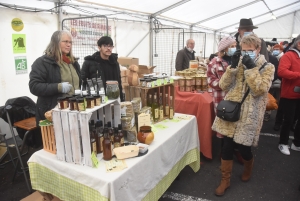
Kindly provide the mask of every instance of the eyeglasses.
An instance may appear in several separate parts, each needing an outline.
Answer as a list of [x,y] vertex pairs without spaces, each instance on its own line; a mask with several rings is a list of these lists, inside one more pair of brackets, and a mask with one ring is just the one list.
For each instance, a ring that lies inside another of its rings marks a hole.
[[256,50],[246,50],[248,51],[242,50],[241,53],[243,55],[247,54],[251,54]]
[[103,45],[104,48],[108,48],[113,49],[114,47],[115,46],[107,45]]
[[72,46],[72,41],[64,40],[65,41],[60,41],[67,44],[71,44]]

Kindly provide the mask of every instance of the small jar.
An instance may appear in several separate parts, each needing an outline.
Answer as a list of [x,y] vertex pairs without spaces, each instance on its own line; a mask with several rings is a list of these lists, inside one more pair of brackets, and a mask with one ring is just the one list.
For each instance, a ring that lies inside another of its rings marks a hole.
[[151,77],[151,81],[152,87],[158,86],[157,85],[157,78],[153,77],[152,79]]
[[180,78],[179,81],[179,85],[180,87],[184,87],[185,85],[185,79],[184,78]]
[[75,97],[71,97],[73,98],[69,98],[69,104],[70,110],[78,110],[77,106],[77,102]]
[[179,86],[179,79],[174,79],[174,86],[177,87]]
[[202,84],[201,77],[200,76],[196,76],[195,83],[196,86],[201,86]]
[[106,84],[106,94],[109,100],[110,99],[118,99],[120,95],[120,91],[118,85],[118,81],[107,81]]
[[151,88],[152,86],[152,79],[146,79],[146,86],[147,88]]
[[188,77],[186,77],[185,80],[186,84],[185,82],[186,86],[190,86],[189,87],[191,86],[191,82],[192,78]]
[[102,101],[101,98],[101,96],[99,95],[94,95],[94,106],[100,106]]
[[144,87],[145,87],[145,79],[144,78],[140,78],[139,86]]
[[196,79],[195,81],[196,77],[194,76],[190,77],[192,78],[191,81],[191,86],[196,85]]
[[186,86],[185,89],[186,92],[191,92],[191,86]]
[[85,107],[84,98],[77,98],[78,111],[85,111]]
[[58,97],[57,100],[58,104],[58,108],[61,109],[67,109],[68,107],[68,99],[65,97]]
[[92,96],[88,96],[86,97],[86,101],[87,103],[86,108],[94,108],[94,97]]

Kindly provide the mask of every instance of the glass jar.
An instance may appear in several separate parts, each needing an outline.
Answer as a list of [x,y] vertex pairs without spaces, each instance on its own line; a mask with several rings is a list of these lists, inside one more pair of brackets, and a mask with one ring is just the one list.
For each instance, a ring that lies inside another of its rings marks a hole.
[[146,86],[147,88],[151,88],[152,86],[152,79],[150,78],[151,79],[146,79]]
[[101,99],[102,99],[100,95],[94,95],[94,106],[100,106],[102,101]]
[[139,84],[140,82],[139,86],[144,87],[145,87],[145,79],[144,78],[140,78],[140,80]]
[[151,79],[152,87],[158,86],[157,85],[157,78],[153,77]]
[[71,98],[69,98],[69,104],[70,110],[78,110],[77,106],[77,102],[75,97]]
[[85,111],[85,107],[84,98],[77,98],[78,111]]
[[106,84],[106,94],[109,100],[110,99],[118,99],[120,95],[120,91],[118,85],[118,81],[107,81]]
[[68,99],[65,97],[58,97],[57,100],[58,104],[58,108],[60,109],[64,109],[68,108]]
[[86,108],[94,108],[94,97],[92,96],[88,96],[86,97],[86,101],[87,103]]

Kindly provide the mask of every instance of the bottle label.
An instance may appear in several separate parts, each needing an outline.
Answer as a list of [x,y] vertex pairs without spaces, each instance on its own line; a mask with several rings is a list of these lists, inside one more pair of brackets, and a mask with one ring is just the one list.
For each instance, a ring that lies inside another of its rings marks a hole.
[[124,138],[123,136],[120,140],[120,144],[123,145],[124,143]]
[[94,108],[94,100],[91,100],[91,108]]
[[114,144],[114,136],[112,135],[111,137],[110,135],[111,143]]
[[156,120],[159,116],[159,110],[157,109],[155,109],[154,112],[155,113],[154,117]]
[[74,110],[78,110],[78,107],[76,102],[72,104],[74,105]]
[[103,142],[104,138],[101,136],[99,139],[99,140],[101,147],[100,145],[101,149],[100,149],[102,153],[103,151]]
[[120,147],[120,143],[119,142],[115,142],[114,144],[114,148]]
[[92,145],[92,150],[95,154],[96,155],[97,155],[97,151],[96,142],[93,142]]
[[173,119],[174,113],[173,109],[170,109],[170,119]]
[[168,116],[169,116],[169,106],[165,106],[165,115]]
[[85,111],[85,107],[84,103],[78,103],[78,110],[81,111]]
[[96,101],[96,106],[100,106],[101,105],[101,101],[100,98],[97,98]]
[[159,110],[160,115],[160,119],[163,119],[164,118],[164,114],[163,110]]
[[64,109],[68,108],[68,101],[63,101],[64,107]]

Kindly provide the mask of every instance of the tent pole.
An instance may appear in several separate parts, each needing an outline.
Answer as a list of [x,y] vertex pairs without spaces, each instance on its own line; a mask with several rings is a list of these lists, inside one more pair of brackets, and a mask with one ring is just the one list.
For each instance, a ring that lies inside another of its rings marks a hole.
[[295,23],[296,19],[295,21],[297,11],[295,11],[293,17],[292,27],[291,30],[290,39],[292,40],[293,37],[292,36],[294,32],[296,24]]
[[60,2],[55,4],[60,7],[58,7],[58,27],[59,25],[58,30],[62,30],[62,25],[63,15],[62,17],[63,13],[62,12],[63,10],[61,4],[62,6],[62,0],[60,0]]
[[150,66],[153,66],[153,26],[152,19],[153,18],[149,17],[149,33],[150,31],[149,44],[150,49],[149,52],[149,58]]

